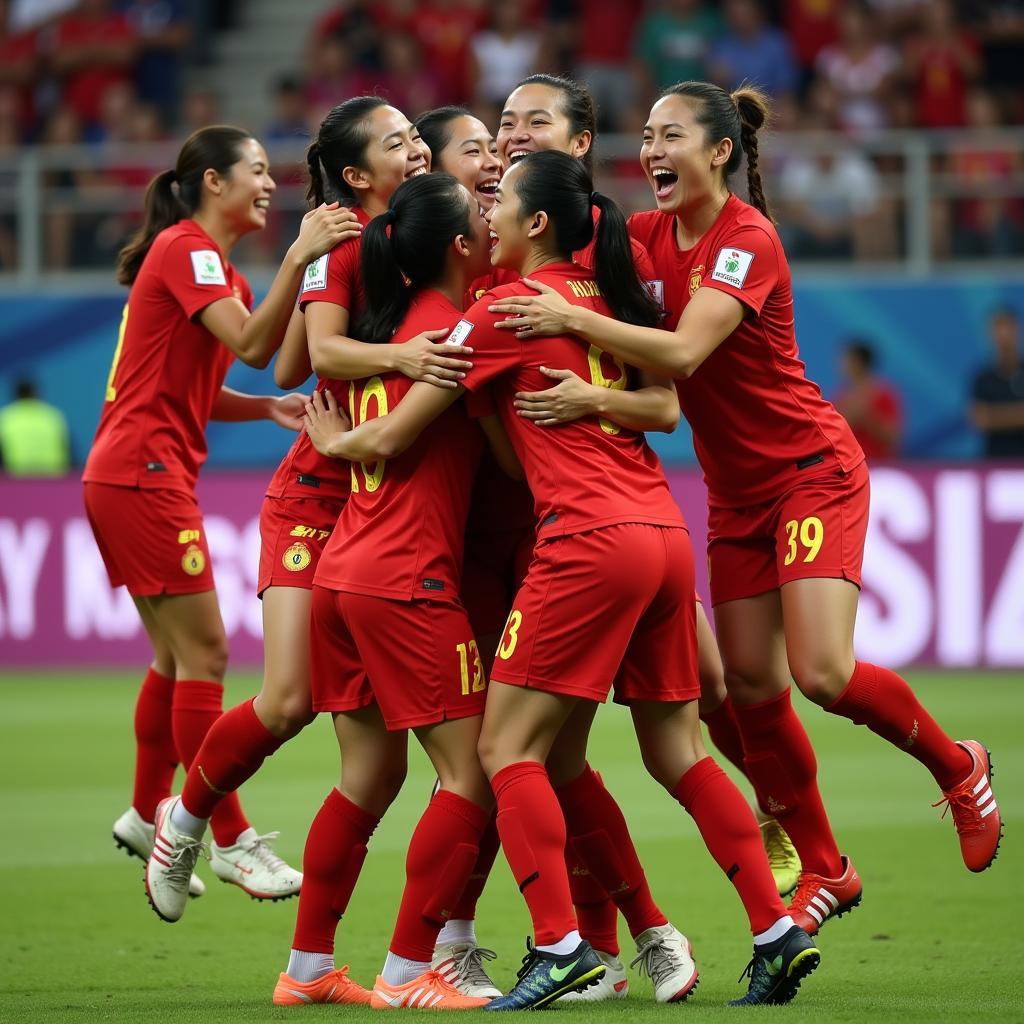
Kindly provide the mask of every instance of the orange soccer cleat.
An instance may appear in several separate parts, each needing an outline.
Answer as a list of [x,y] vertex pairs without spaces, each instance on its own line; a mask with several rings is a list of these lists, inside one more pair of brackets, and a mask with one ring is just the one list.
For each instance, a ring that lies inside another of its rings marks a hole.
[[398,1009],[464,1010],[480,1008],[490,1002],[490,998],[467,996],[462,994],[435,970],[430,970],[404,985],[390,985],[380,976],[375,980],[370,1002],[372,1008],[381,1010]]
[[808,935],[814,935],[826,921],[834,917],[841,917],[860,904],[862,896],[862,883],[850,859],[844,855],[841,859],[844,869],[842,875],[835,879],[828,879],[821,875],[805,871],[800,873],[796,890],[789,907],[789,912],[795,924],[799,925]]
[[992,773],[991,758],[986,748],[977,740],[958,741],[958,745],[972,755],[973,767],[964,780],[954,787],[943,791],[943,799],[932,806],[946,805],[943,815],[950,809],[959,838],[962,856],[966,867],[973,872],[981,872],[988,868],[996,858],[1002,834],[1002,824],[990,780]]
[[273,1004],[279,1006],[297,1006],[315,1004],[371,1005],[371,993],[347,976],[348,965],[331,972],[312,982],[305,983],[296,981],[285,973],[281,973],[273,993]]

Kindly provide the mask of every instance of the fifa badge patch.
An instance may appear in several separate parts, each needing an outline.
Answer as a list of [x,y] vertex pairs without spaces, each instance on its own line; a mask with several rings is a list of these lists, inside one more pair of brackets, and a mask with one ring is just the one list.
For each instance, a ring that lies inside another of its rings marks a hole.
[[199,285],[226,285],[226,280],[219,253],[213,250],[196,250],[189,253],[192,263],[195,283]]
[[325,254],[317,260],[307,265],[301,291],[324,290],[327,286],[327,273],[329,258],[329,254]]
[[645,280],[643,283],[651,296],[658,305],[663,314],[665,313],[664,288],[664,281],[660,279]]
[[302,571],[310,565],[312,558],[309,548],[303,542],[295,542],[286,549],[282,558],[282,563],[287,570],[293,572]]
[[753,253],[735,248],[727,247],[720,250],[711,276],[711,280],[720,281],[738,289],[742,288],[747,276],[754,257]]
[[467,339],[476,326],[467,320],[460,320],[444,340],[443,344],[456,345],[464,345]]
[[181,562],[181,566],[184,572],[191,576],[197,576],[203,573],[206,566],[206,559],[203,550],[195,544],[190,544],[183,556]]

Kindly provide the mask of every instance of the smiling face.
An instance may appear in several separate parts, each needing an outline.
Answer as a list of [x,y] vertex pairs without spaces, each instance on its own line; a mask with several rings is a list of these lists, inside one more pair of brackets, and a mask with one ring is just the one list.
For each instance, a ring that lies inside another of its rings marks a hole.
[[462,115],[453,119],[448,125],[451,134],[443,149],[434,155],[435,169],[451,174],[474,196],[474,200],[486,211],[494,204],[494,196],[501,176],[502,166],[497,156],[496,142],[482,122],[474,116]]
[[271,197],[276,188],[276,184],[270,174],[267,155],[258,141],[251,138],[242,142],[238,149],[239,157],[225,175],[218,175],[213,171],[207,171],[205,177],[211,188],[215,189],[215,198],[221,214],[238,234],[245,234],[264,228]]
[[732,142],[728,139],[713,141],[708,139],[704,128],[696,120],[694,101],[675,95],[669,95],[656,102],[644,129],[641,153],[641,164],[654,192],[658,210],[675,213],[684,207],[705,199],[719,187],[723,177],[722,172],[732,151]]
[[470,231],[467,236],[462,236],[467,251],[462,254],[466,260],[466,279],[467,283],[487,273],[491,266],[490,252],[491,244],[489,227],[485,218],[485,212],[475,192],[467,189],[463,184],[462,188],[468,208]]
[[368,138],[361,167],[347,166],[342,170],[342,177],[364,204],[371,196],[380,206],[385,206],[394,192],[404,180],[429,172],[431,153],[415,128],[401,112],[390,106],[379,106],[366,116],[364,128]]
[[579,159],[589,150],[592,140],[591,132],[585,131],[572,135],[570,119],[564,112],[563,95],[559,89],[537,83],[520,86],[511,93],[502,112],[496,142],[499,157],[506,168],[529,153],[547,150],[557,150]]
[[[494,204],[486,216],[491,239],[490,262],[492,266],[521,271],[535,245],[535,241],[547,223],[546,214],[524,215],[515,187],[516,179],[522,172],[522,168],[510,167],[502,178],[496,194]],[[544,219],[538,226],[538,218]]]

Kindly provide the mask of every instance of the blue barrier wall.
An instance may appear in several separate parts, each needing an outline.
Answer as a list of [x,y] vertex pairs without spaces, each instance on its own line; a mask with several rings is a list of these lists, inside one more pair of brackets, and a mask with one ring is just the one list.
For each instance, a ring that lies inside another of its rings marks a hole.
[[[828,396],[837,385],[838,355],[846,338],[860,334],[875,344],[881,356],[881,373],[894,382],[904,396],[906,420],[904,454],[911,457],[966,458],[979,452],[978,440],[965,420],[965,405],[974,372],[990,358],[986,318],[995,305],[1007,303],[1016,307],[1024,319],[1024,284],[992,275],[914,283],[834,279],[804,282],[796,287],[796,316],[800,348],[811,375]],[[24,375],[35,379],[44,397],[64,410],[70,422],[76,461],[81,462],[91,442],[117,333],[124,293],[111,292],[93,296],[47,294],[25,297],[0,296],[0,405],[7,401],[15,381]],[[287,435],[271,424],[213,424],[210,428],[210,465],[250,466],[276,463],[289,443]],[[238,390],[258,392],[273,390],[272,375],[237,364],[227,382]],[[684,462],[693,458],[685,426],[671,437],[654,439],[665,460]]]

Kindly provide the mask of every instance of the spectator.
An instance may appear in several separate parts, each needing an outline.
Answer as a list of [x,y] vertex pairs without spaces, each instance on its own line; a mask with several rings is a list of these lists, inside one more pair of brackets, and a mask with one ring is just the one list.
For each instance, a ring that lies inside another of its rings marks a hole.
[[539,69],[543,43],[540,35],[525,22],[522,0],[503,0],[492,8],[490,26],[474,35],[470,44],[470,77],[476,102],[487,105],[500,105],[519,81]]
[[698,0],[664,0],[643,17],[638,25],[633,47],[633,54],[643,100],[649,100],[674,83],[686,80],[700,80],[706,77],[706,56],[712,42],[722,28],[718,12]]
[[79,0],[10,0],[9,26],[12,31],[18,33],[38,30],[54,22],[60,17],[72,10],[77,4]]
[[16,91],[10,88],[0,88],[0,169],[6,159],[10,159],[12,163],[0,170],[0,270],[7,271],[15,269],[17,258],[17,218],[16,214],[19,177],[17,166],[13,161],[18,154],[21,141],[20,126],[18,117],[19,101]]
[[[93,183],[93,175],[79,169],[53,169],[44,173],[45,203],[44,220],[46,263],[48,269],[63,270],[71,265],[76,238],[81,239],[89,226],[80,215],[76,217],[74,208],[82,190],[88,188]],[[74,109],[67,106],[56,109],[48,121],[41,140],[43,145],[56,147],[78,145],[84,141],[81,123]]]
[[274,104],[274,116],[262,133],[262,137],[269,141],[293,141],[297,139],[308,139],[312,133],[307,117],[307,110],[301,86],[298,80],[292,76],[288,75],[279,78],[273,90]]
[[[376,5],[363,0],[347,0],[327,10],[315,23],[311,36],[310,53],[315,63],[315,52],[324,40],[333,38],[342,40],[350,56],[353,67],[366,71],[374,70],[379,67],[379,41],[378,23],[374,13]],[[345,96],[339,95],[332,98],[331,106],[340,102]]]
[[155,105],[164,121],[170,123],[175,119],[180,98],[183,55],[191,34],[187,0],[119,0],[119,5],[140,41],[141,49],[136,67],[135,82],[138,96],[143,102]]
[[916,97],[916,121],[922,127],[960,127],[966,123],[966,98],[970,84],[980,73],[979,47],[973,36],[960,27],[951,0],[934,0],[926,12],[922,29],[908,40],[905,49],[905,72],[913,87]]
[[33,86],[38,70],[37,37],[30,31],[16,32],[9,29],[10,7],[8,0],[0,0],[0,89],[11,92],[15,101],[14,109],[19,137],[27,136],[34,114]]
[[1024,458],[1024,357],[1020,345],[1020,320],[1017,312],[1009,307],[1002,307],[994,311],[990,319],[991,338],[995,352],[995,362],[976,376],[972,394],[971,418],[975,426],[983,434],[985,455],[992,458]]
[[876,375],[876,353],[871,345],[860,339],[853,339],[846,346],[843,353],[841,370],[845,385],[834,400],[835,406],[848,422],[868,460],[892,458],[899,454],[902,434],[902,404],[899,394],[893,386]]
[[966,18],[981,42],[985,84],[1014,103],[1014,120],[1024,122],[1024,8],[1024,0],[961,0],[961,6]]
[[460,0],[433,0],[433,2],[411,4],[413,9],[403,27],[414,34],[421,44],[425,63],[437,77],[441,95],[440,103],[462,103],[471,94],[470,71],[470,41],[485,25],[485,15],[482,4]]
[[207,88],[199,88],[186,93],[182,104],[181,117],[183,131],[186,135],[202,127],[221,122],[220,105],[219,98],[216,92]]
[[372,91],[375,81],[368,72],[358,67],[346,41],[340,35],[332,35],[322,39],[312,52],[313,62],[310,75],[306,79],[304,93],[311,123],[318,124],[324,114],[345,97],[359,95]]
[[595,103],[599,130],[618,130],[625,114],[632,105],[634,97],[634,79],[629,67],[630,48],[640,11],[640,3],[610,3],[605,0],[577,0],[573,35],[575,39],[575,75],[587,84]]
[[819,54],[825,47],[836,44],[839,36],[839,16],[845,0],[782,0],[782,23],[793,47],[795,55],[805,78],[809,78]]
[[724,9],[727,31],[712,46],[708,59],[712,78],[725,88],[731,90],[736,88],[744,81],[754,82],[775,97],[796,91],[799,81],[798,70],[790,43],[782,32],[768,25],[760,0],[726,0]]
[[899,58],[892,46],[875,41],[867,9],[857,0],[852,0],[844,7],[840,20],[840,42],[821,51],[817,63],[817,72],[835,91],[839,98],[839,123],[844,130],[861,133],[873,131],[886,126],[885,101],[899,63]]
[[39,398],[35,385],[30,380],[22,380],[15,386],[15,400],[0,410],[0,460],[7,474],[17,477],[54,477],[64,475],[70,467],[70,446],[67,422],[62,412]]
[[413,120],[427,110],[438,105],[440,93],[440,86],[431,69],[424,65],[419,45],[415,37],[408,33],[394,32],[382,36],[381,49],[381,69],[377,81],[377,91]]

